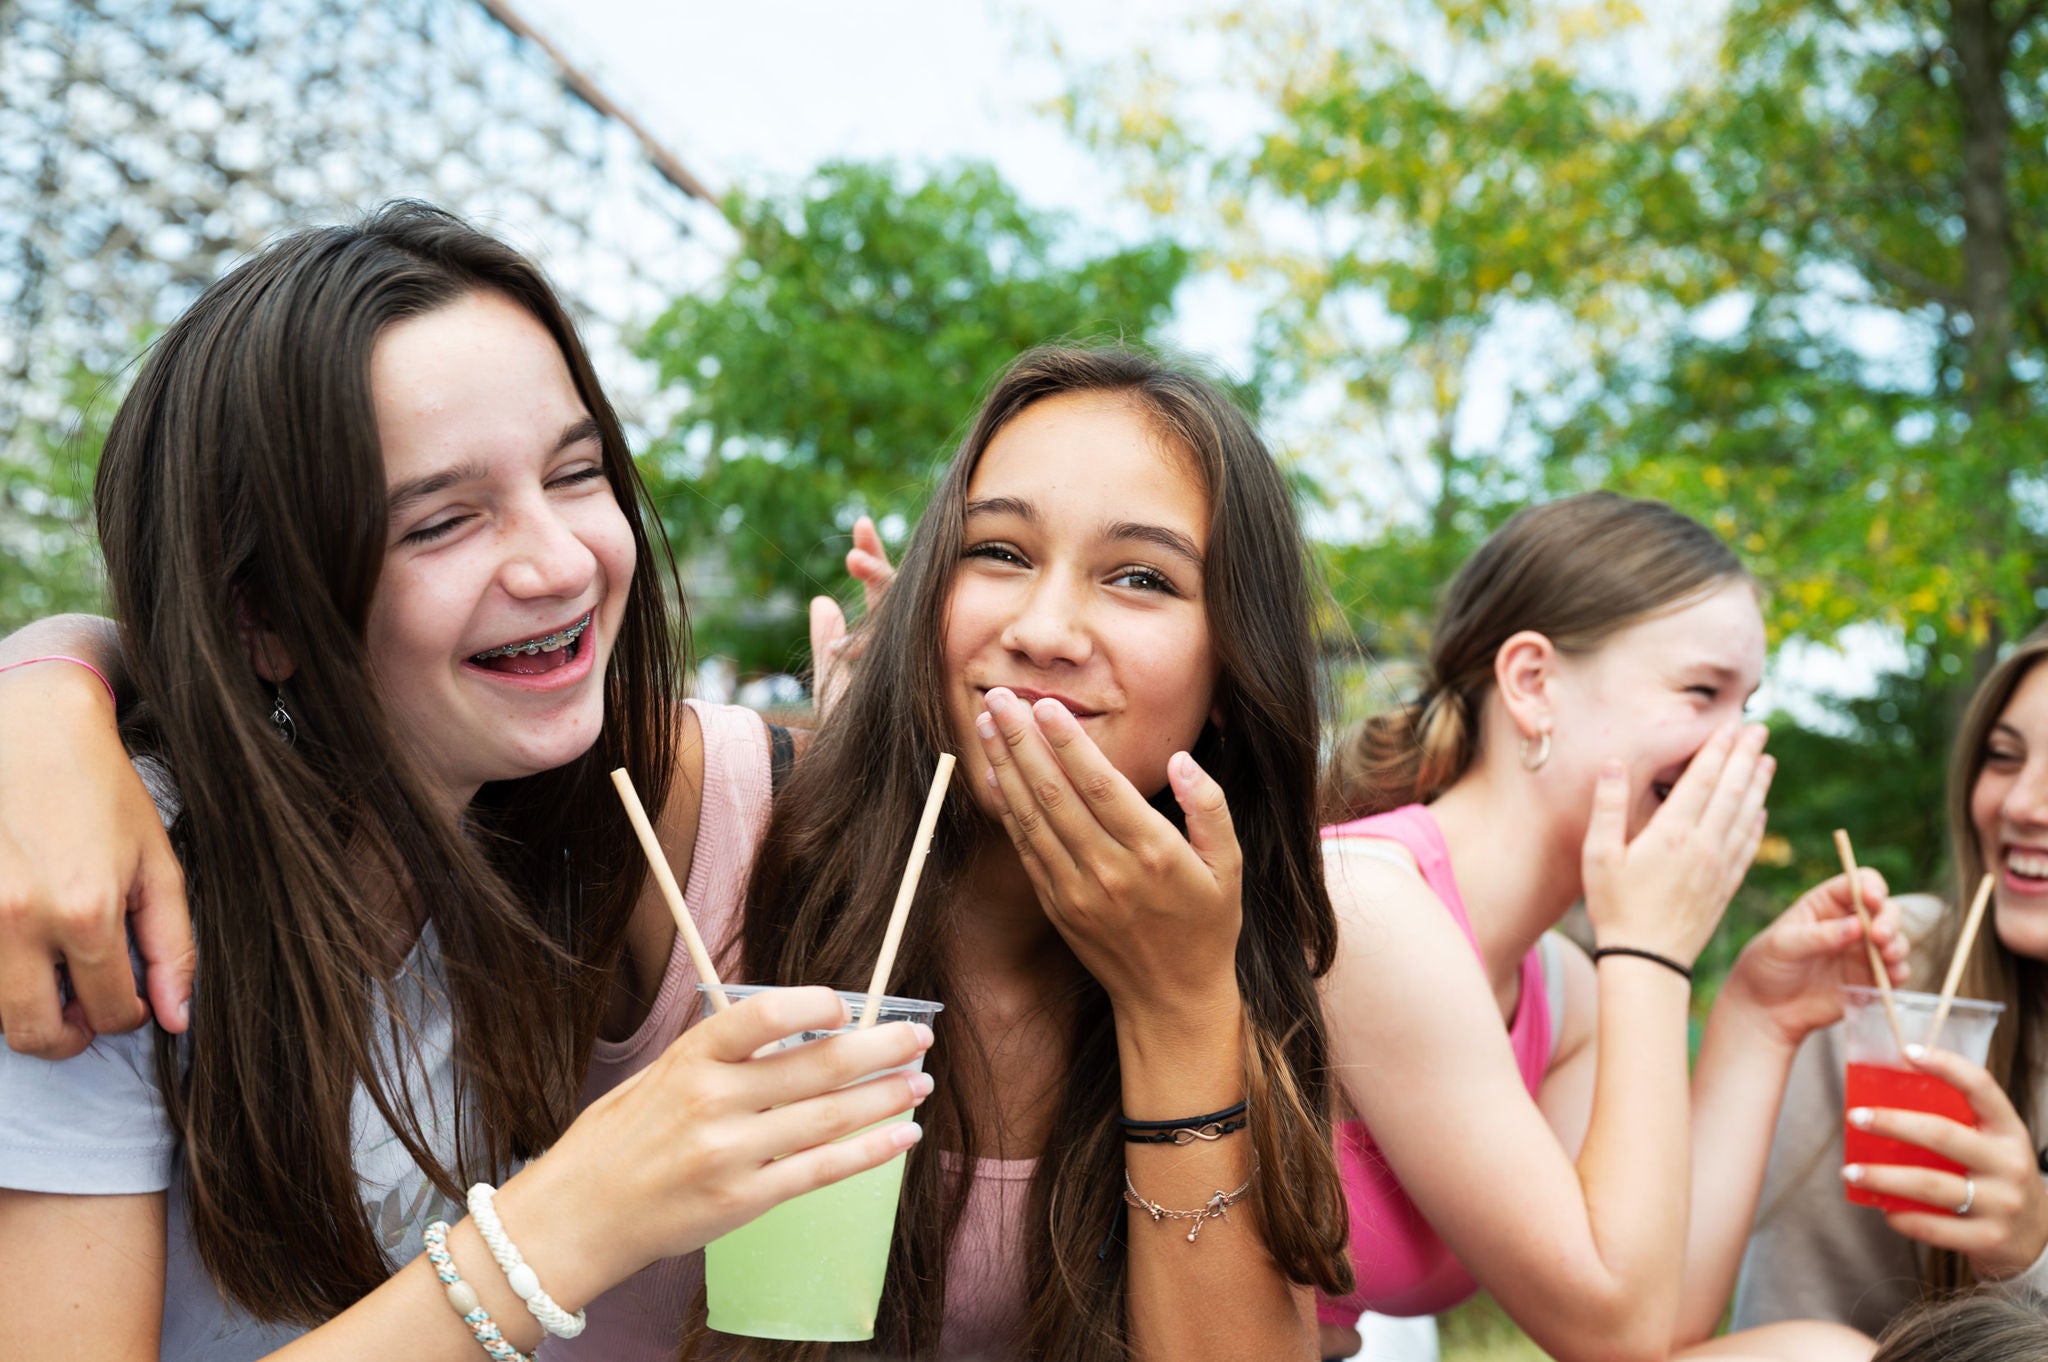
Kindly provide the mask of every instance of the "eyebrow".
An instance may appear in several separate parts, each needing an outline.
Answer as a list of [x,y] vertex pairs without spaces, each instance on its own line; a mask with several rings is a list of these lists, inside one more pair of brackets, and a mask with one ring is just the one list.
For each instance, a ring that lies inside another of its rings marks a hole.
[[[387,499],[387,517],[396,517],[416,502],[465,483],[481,481],[489,476],[489,468],[478,460],[467,460],[432,473],[403,482],[390,489]],[[601,438],[601,431],[594,418],[586,414],[565,425],[546,457],[552,457],[570,447],[588,440]]]
[[[1102,532],[1103,538],[1112,541],[1135,541],[1149,544],[1184,560],[1199,570],[1205,566],[1204,556],[1188,536],[1166,527],[1142,522],[1118,521],[1107,525]],[[998,515],[1013,516],[1035,526],[1039,520],[1038,512],[1030,503],[1018,498],[1005,496],[969,501],[966,510],[967,517]]]

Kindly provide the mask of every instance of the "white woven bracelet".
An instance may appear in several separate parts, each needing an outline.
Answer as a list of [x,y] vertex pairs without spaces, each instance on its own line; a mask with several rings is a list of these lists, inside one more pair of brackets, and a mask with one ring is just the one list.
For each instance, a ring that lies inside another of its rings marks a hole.
[[492,1204],[496,1189],[487,1183],[479,1183],[470,1187],[467,1194],[467,1205],[473,1222],[514,1292],[546,1332],[559,1338],[572,1339],[584,1332],[587,1321],[584,1312],[569,1313],[561,1309],[541,1287],[537,1275],[505,1232]]

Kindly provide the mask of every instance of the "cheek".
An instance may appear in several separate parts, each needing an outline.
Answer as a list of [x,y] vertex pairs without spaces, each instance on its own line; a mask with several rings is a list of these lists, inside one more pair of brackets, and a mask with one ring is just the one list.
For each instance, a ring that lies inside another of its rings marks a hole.
[[2002,807],[2011,786],[2010,779],[2002,779],[1988,771],[1980,774],[1972,790],[1970,802],[1970,817],[1979,845],[1980,854],[1988,858],[1996,854],[1998,844]]

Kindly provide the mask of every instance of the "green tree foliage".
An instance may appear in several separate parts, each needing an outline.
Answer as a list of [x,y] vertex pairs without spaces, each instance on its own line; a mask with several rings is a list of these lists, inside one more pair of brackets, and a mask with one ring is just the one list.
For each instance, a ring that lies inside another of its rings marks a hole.
[[75,365],[67,376],[62,402],[50,416],[23,420],[10,443],[0,447],[0,634],[53,612],[104,609],[102,576],[91,517],[91,493],[99,455],[115,406],[105,378]]
[[874,515],[888,537],[900,537],[989,380],[1020,351],[1042,341],[1110,335],[1143,342],[1164,320],[1190,261],[1181,248],[1161,240],[1093,256],[1074,243],[1064,222],[1027,208],[989,165],[969,164],[916,178],[888,165],[835,163],[791,191],[728,203],[740,242],[717,284],[702,296],[681,299],[653,325],[642,348],[687,398],[672,430],[643,463],[668,528],[700,583],[691,605],[701,646],[733,656],[748,670],[790,668],[802,656],[804,597],[841,590],[851,522],[861,513]]
[[[1392,509],[1344,558],[1365,584],[1353,598],[1391,613],[1420,607],[1400,577],[1451,561],[1522,496],[1600,483],[1664,497],[1718,526],[1771,587],[1773,635],[1827,639],[1856,620],[1934,631],[1980,671],[1998,638],[2030,622],[2048,595],[2034,544],[2048,520],[2039,456],[2048,328],[2043,222],[2048,222],[2048,6],[2011,0],[1737,0],[1716,29],[1652,30],[1628,0],[1410,0],[1389,6],[1242,8],[1227,16],[1221,70],[1235,72],[1264,120],[1251,140],[1204,140],[1196,106],[1150,63],[1084,78],[1068,113],[1082,135],[1124,161],[1145,201],[1204,232],[1212,263],[1274,292],[1268,339],[1302,377],[1342,383],[1365,497]],[[1486,346],[1531,377],[1497,437],[1460,438],[1460,418]]]

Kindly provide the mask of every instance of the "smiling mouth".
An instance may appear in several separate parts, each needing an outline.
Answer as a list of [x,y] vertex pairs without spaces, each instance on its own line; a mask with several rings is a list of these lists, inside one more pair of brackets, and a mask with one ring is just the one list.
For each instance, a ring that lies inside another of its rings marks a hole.
[[[581,638],[592,621],[595,612],[590,612],[569,626],[557,631],[504,645],[472,655],[469,662],[484,668],[522,673],[551,670],[574,659]],[[535,665],[543,656],[547,659],[544,664]]]

